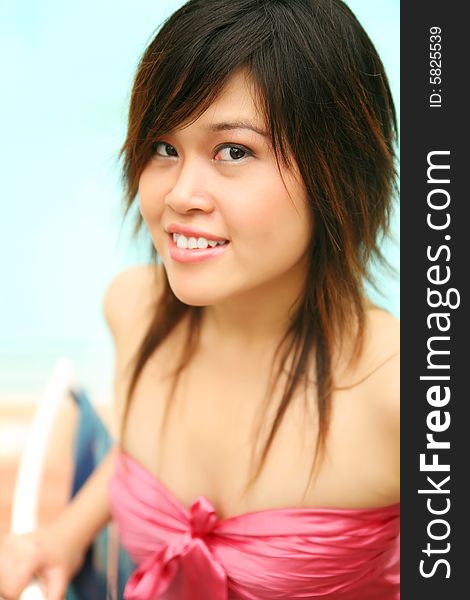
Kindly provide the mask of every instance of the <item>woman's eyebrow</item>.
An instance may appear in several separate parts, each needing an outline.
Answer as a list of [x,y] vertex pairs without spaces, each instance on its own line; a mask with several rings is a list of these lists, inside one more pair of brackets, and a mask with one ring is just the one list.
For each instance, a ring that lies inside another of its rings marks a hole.
[[240,120],[235,121],[212,123],[205,128],[212,132],[226,131],[240,129],[246,129],[251,130],[260,135],[270,140],[269,134],[264,130],[258,127],[250,121]]

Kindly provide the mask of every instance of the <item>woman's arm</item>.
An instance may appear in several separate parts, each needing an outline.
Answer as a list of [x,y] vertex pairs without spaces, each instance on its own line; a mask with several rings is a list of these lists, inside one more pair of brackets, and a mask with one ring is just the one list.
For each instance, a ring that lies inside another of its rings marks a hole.
[[63,529],[65,535],[78,546],[86,549],[92,542],[98,533],[111,519],[110,507],[108,495],[108,484],[113,470],[115,450],[111,449],[100,464],[90,476],[86,482],[58,517],[55,523],[55,527]]
[[[112,474],[115,451],[111,450],[80,490],[54,522],[31,533],[23,535],[9,535],[0,540],[0,596],[9,600],[16,599],[35,574],[40,577],[45,586],[48,600],[62,600],[68,583],[83,563],[85,552],[97,534],[111,519],[108,495],[108,484]],[[145,321],[151,313],[162,274],[162,270],[151,265],[140,265],[121,272],[109,283],[103,298],[103,313],[112,336],[115,348],[115,381],[120,380],[122,367],[137,346]],[[116,415],[120,414],[121,395],[114,391],[114,407]]]
[[32,533],[21,535],[7,535],[0,540],[0,596],[8,600],[16,599],[34,576],[38,577],[44,585],[48,600],[61,600],[64,596],[67,585],[81,566],[87,549],[97,534],[110,521],[110,512],[108,496],[108,483],[112,473],[114,458],[114,450],[110,450],[103,461],[96,469],[74,498],[50,525],[42,527]]
[[[86,550],[98,533],[110,520],[110,506],[108,496],[108,484],[112,473],[114,458],[114,450],[110,450],[106,456],[72,500],[51,524],[24,535],[7,535],[0,539],[0,597],[10,600],[17,598],[35,575],[40,578],[45,588],[48,600],[62,599],[68,584],[82,564]],[[117,364],[121,359],[121,354],[116,340],[123,338],[122,332],[128,319],[128,311],[126,296],[129,296],[129,275],[134,273],[137,269],[132,269],[127,272],[118,274],[107,287],[103,300],[103,313],[115,343],[116,359]],[[114,408],[118,408],[115,399]]]

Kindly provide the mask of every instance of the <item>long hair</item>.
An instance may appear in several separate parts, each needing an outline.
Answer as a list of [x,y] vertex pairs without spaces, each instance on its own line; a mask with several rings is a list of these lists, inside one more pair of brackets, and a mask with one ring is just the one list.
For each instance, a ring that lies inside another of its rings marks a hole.
[[[306,284],[281,343],[277,347],[265,407],[278,380],[289,363],[287,382],[249,485],[258,477],[283,418],[299,386],[315,388],[315,408],[318,433],[309,484],[325,448],[334,386],[332,363],[334,350],[350,331],[353,343],[348,364],[354,366],[363,351],[365,328],[365,281],[373,282],[371,264],[387,264],[379,246],[388,231],[396,186],[395,147],[397,136],[396,112],[384,68],[370,39],[349,8],[339,0],[190,0],[166,20],[140,59],[131,97],[127,136],[121,151],[126,195],[126,214],[135,202],[140,175],[153,154],[154,144],[164,134],[186,122],[193,123],[214,101],[232,74],[242,68],[250,77],[259,110],[267,125],[278,166],[296,163],[304,183],[315,230],[308,248],[308,270]],[[188,338],[176,370],[167,406],[174,395],[179,375],[189,362],[198,342],[203,307],[185,305],[174,295],[164,273],[164,286],[151,322],[132,363],[132,370],[121,428],[121,440],[132,395],[145,363],[186,314],[189,318]],[[138,213],[134,232],[138,233],[143,221]]]

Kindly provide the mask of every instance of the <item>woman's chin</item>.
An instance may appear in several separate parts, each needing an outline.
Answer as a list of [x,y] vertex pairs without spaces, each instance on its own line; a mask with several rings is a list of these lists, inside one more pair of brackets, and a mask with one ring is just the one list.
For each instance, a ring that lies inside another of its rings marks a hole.
[[170,286],[175,296],[183,303],[192,306],[206,306],[214,304],[221,299],[219,295],[208,290],[205,291],[200,289],[198,290],[190,289],[186,286],[172,284],[172,280],[169,280]]

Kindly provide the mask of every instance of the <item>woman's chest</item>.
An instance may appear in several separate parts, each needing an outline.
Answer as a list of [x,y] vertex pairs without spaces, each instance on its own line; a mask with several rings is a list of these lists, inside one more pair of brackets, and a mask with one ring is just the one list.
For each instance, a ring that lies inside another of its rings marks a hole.
[[[353,507],[386,504],[386,499],[375,498],[371,490],[384,485],[379,452],[371,453],[370,444],[380,443],[372,440],[366,410],[357,405],[354,410],[341,398],[335,400],[345,404],[333,411],[327,454],[313,486],[303,498],[312,465],[317,437],[317,421],[314,409],[315,400],[313,386],[305,401],[301,393],[295,396],[284,416],[274,438],[260,475],[252,487],[245,493],[247,482],[259,460],[280,403],[282,384],[265,405],[265,393],[269,384],[270,360],[261,356],[228,357],[219,352],[217,356],[197,357],[182,374],[174,395],[169,404],[165,420],[165,407],[171,388],[171,374],[176,356],[164,348],[145,367],[136,387],[129,412],[124,440],[124,448],[163,483],[184,506],[188,507],[200,495],[210,499],[221,518],[269,508],[342,506]],[[123,371],[116,373],[116,393],[122,403],[128,381]]]

